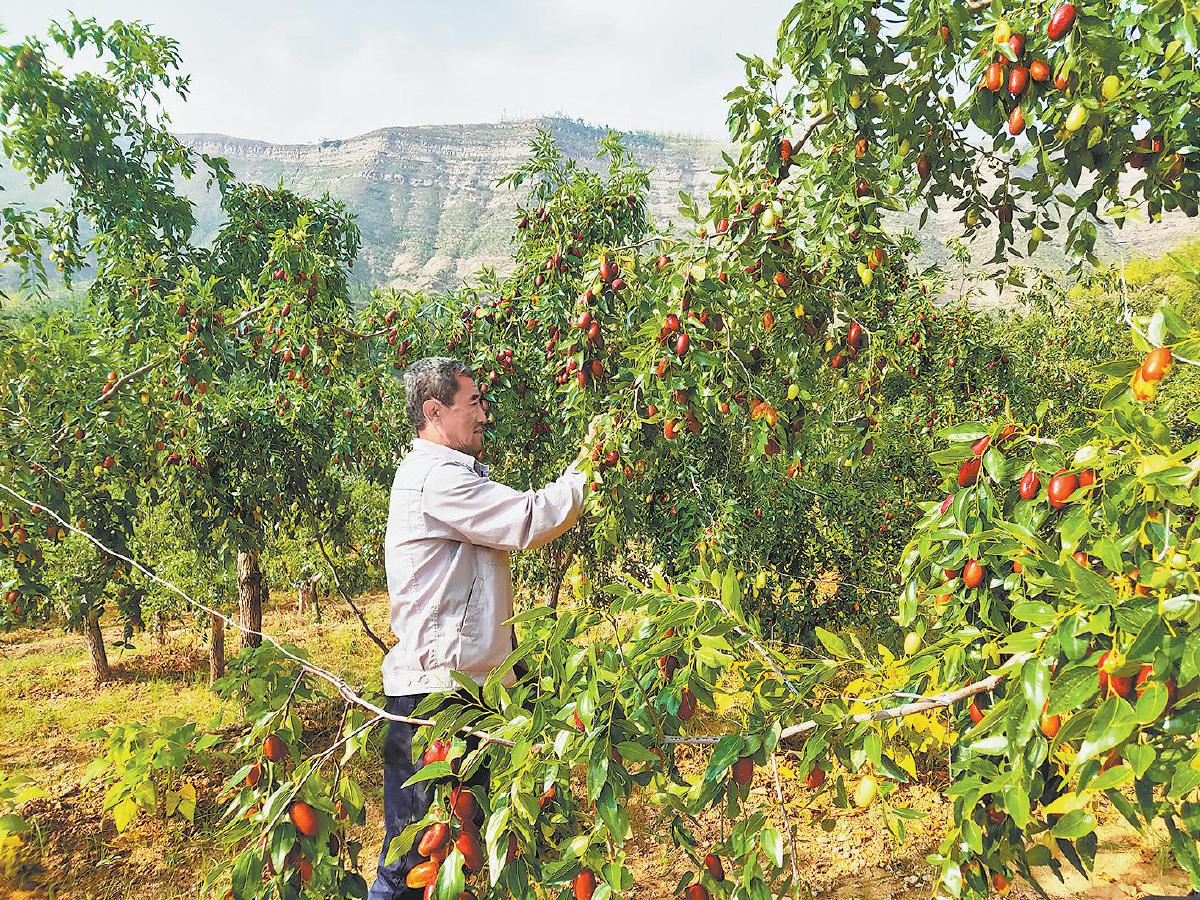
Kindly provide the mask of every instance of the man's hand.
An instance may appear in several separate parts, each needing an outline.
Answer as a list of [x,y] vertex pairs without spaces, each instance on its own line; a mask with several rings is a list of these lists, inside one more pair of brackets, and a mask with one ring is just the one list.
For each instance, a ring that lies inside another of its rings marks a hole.
[[573,468],[580,468],[585,460],[590,459],[592,453],[602,429],[603,414],[597,414],[590,420],[587,432],[582,442],[580,451],[573,464]]

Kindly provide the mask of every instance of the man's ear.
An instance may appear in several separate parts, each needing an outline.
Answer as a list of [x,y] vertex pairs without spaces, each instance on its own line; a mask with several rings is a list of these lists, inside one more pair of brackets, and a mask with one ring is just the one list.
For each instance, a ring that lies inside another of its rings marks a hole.
[[435,414],[440,410],[440,403],[434,398],[429,398],[422,404],[422,409],[426,422],[434,421],[437,417]]

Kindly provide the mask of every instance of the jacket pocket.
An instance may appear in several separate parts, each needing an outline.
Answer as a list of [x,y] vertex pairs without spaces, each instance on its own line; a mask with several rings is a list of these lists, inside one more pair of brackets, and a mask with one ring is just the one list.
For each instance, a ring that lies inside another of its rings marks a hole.
[[484,579],[475,576],[458,620],[447,624],[458,637],[458,651],[453,667],[460,671],[471,672],[478,670],[486,655],[486,641],[484,637],[486,626],[486,606],[484,592]]

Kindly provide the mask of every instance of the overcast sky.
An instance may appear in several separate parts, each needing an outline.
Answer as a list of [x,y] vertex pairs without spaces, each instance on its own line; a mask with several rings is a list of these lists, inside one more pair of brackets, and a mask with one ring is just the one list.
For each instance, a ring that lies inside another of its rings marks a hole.
[[342,2],[215,0],[202,4],[172,0],[53,0],[35,3],[9,3],[0,16],[5,40],[40,30],[68,9],[103,20],[140,18],[179,40],[184,70],[193,76],[189,101],[170,105],[177,132],[207,131],[280,142],[309,142],[327,138],[344,138],[385,126],[483,122],[558,114],[620,129],[671,130],[724,138],[725,93],[742,81],[742,66],[736,52],[769,54],[789,2],[686,0],[346,0]]

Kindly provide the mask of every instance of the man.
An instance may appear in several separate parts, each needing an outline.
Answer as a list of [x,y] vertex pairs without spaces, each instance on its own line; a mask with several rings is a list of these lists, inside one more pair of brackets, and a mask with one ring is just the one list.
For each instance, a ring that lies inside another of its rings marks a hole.
[[[488,468],[479,461],[487,415],[485,403],[466,366],[452,358],[432,357],[415,362],[405,374],[406,411],[417,437],[395,472],[385,539],[385,560],[393,629],[398,641],[383,661],[383,685],[390,713],[408,716],[429,693],[456,690],[451,671],[463,672],[481,684],[514,648],[512,628],[501,624],[514,615],[508,553],[542,546],[567,531],[577,520],[584,498],[585,478],[576,468],[585,453],[557,480],[540,490],[520,492],[488,479]],[[401,788],[414,771],[411,750],[415,727],[391,721],[384,745],[385,840],[370,900],[420,896],[404,885],[404,875],[421,859],[414,850],[389,866],[385,862],[390,841],[426,814],[433,794],[429,781]]]

